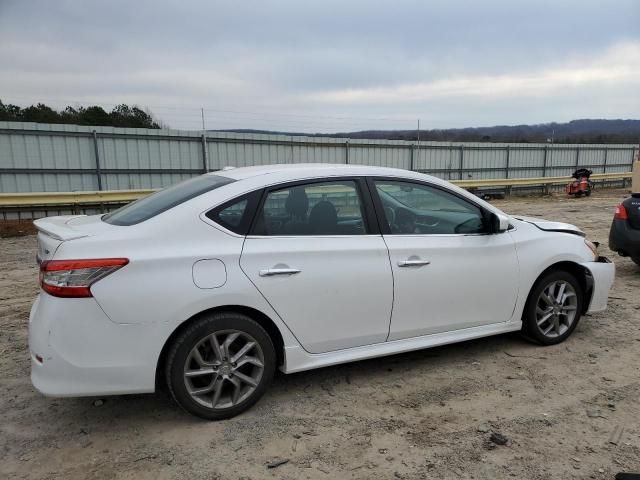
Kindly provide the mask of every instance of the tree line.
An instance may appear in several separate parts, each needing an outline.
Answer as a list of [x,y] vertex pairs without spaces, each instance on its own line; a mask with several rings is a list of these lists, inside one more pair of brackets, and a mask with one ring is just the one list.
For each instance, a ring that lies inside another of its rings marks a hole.
[[[517,143],[540,143],[599,144],[631,144],[640,142],[640,120],[626,119],[581,119],[563,123],[553,123],[529,125],[502,126],[422,130],[373,130],[334,133],[321,133],[315,135],[337,138],[399,140],[410,141],[479,142],[494,143],[498,142]],[[261,130],[234,129],[229,131],[243,133],[253,133],[299,135],[308,135],[308,133]]]
[[[640,139],[640,120],[626,119],[581,119],[563,123],[551,123],[545,124],[426,130],[376,130],[336,133],[328,133],[314,134],[321,136],[360,139],[379,139],[417,141],[517,142],[522,143],[534,142],[571,143],[638,143]],[[166,127],[154,119],[151,113],[138,107],[124,104],[117,105],[109,113],[100,106],[76,107],[68,106],[62,110],[56,110],[42,103],[23,108],[12,104],[5,104],[0,99],[0,121],[10,121],[124,127],[156,129]],[[310,133],[246,129],[221,129],[234,132],[297,135],[309,135]]]
[[109,113],[99,106],[77,107],[68,106],[62,110],[56,110],[42,103],[23,108],[12,104],[5,104],[0,99],[0,121],[10,121],[86,125],[158,129],[162,126],[153,118],[152,114],[136,106],[131,106],[124,104],[117,105]]

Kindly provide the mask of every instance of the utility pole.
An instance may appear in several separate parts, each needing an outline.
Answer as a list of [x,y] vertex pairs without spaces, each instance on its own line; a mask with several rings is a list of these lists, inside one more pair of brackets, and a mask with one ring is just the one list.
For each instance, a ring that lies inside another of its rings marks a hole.
[[[551,141],[551,145],[550,158],[549,164],[553,165],[552,160],[553,162],[553,149],[555,137],[555,129],[552,129]],[[547,185],[545,185],[545,188],[549,186]],[[543,176],[546,176],[546,172],[545,175]]]
[[208,147],[206,131],[204,112],[204,108],[201,108],[202,128],[202,133],[201,137],[202,145],[202,153],[203,167],[204,173],[209,173]]
[[[417,158],[418,160],[420,156],[420,119],[418,119],[417,122]],[[414,160],[412,155],[412,163],[411,170],[413,170],[416,162],[415,163],[416,158]]]

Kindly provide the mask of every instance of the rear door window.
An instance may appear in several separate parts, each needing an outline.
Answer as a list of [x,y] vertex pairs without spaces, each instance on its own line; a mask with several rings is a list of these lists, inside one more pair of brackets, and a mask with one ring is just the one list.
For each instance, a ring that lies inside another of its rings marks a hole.
[[258,212],[253,233],[257,235],[276,236],[365,235],[367,231],[363,205],[358,186],[354,180],[307,183],[269,191],[266,196],[262,209]]
[[103,216],[102,221],[114,225],[127,226],[138,224],[193,198],[235,181],[225,177],[213,175],[202,175],[161,190],[155,193],[129,204]]

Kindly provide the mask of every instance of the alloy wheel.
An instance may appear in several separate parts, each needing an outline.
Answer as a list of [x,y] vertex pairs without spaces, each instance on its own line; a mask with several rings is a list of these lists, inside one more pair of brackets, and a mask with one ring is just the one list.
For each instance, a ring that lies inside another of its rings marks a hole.
[[563,335],[571,326],[575,320],[578,307],[578,298],[575,289],[569,282],[562,280],[558,280],[552,282],[545,287],[539,297],[536,304],[536,323],[541,333],[548,338],[554,338]]
[[223,330],[211,334],[197,342],[188,355],[184,367],[184,380],[188,393],[196,402],[210,409],[223,409],[235,406],[249,397],[256,389],[261,381],[264,370],[264,355],[259,343],[250,335],[245,332],[234,330]]

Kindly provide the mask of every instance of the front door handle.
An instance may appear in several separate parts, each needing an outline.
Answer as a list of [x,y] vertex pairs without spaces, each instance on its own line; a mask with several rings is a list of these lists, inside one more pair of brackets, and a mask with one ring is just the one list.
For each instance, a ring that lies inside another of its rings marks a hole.
[[402,267],[413,267],[429,265],[431,262],[427,260],[413,259],[407,259],[409,260],[399,261],[397,266]]
[[296,274],[301,272],[301,270],[293,268],[272,268],[268,269],[264,269],[259,271],[259,275],[262,277],[272,276],[279,275],[291,275]]

